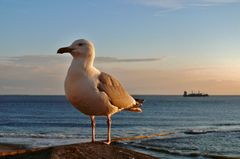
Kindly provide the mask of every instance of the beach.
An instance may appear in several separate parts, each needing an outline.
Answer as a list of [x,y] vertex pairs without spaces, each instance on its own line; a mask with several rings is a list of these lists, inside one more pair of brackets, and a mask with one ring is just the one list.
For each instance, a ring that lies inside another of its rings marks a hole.
[[117,159],[156,159],[156,158],[148,155],[117,146],[108,145],[101,143],[81,143],[79,144],[64,145],[62,146],[56,146],[45,148],[26,149],[22,148],[18,149],[16,146],[12,145],[1,145],[0,148],[0,159],[16,159],[18,158],[25,159],[70,159],[68,158],[75,159],[94,159],[98,158],[105,159],[110,159],[108,158]]

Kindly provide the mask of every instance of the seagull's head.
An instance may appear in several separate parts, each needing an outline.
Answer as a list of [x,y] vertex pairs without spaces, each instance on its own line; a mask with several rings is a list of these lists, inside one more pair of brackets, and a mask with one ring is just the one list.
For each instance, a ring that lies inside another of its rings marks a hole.
[[70,45],[71,46],[59,48],[57,52],[58,54],[69,53],[75,58],[83,58],[81,59],[90,58],[94,58],[94,56],[95,52],[93,43],[87,40],[83,39],[80,39],[75,41]]

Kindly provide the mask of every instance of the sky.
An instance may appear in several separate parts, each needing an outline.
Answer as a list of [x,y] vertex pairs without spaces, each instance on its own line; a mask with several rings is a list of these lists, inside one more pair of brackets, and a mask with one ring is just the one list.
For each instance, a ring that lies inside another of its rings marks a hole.
[[83,38],[90,40],[94,43],[96,50],[95,66],[101,70],[109,73],[118,78],[127,90],[132,94],[148,94],[179,95],[186,91],[200,91],[214,95],[240,95],[240,0],[100,0],[40,0],[0,0],[0,94],[35,94],[44,95],[65,94],[63,85],[67,70],[71,61],[71,55],[60,56],[56,54],[58,48],[69,45],[75,40]]

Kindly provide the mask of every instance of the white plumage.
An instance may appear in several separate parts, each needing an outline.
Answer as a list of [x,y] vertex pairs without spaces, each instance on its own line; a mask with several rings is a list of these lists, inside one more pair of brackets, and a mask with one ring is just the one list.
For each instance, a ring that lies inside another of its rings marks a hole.
[[68,71],[65,81],[65,93],[67,98],[73,106],[83,113],[90,116],[92,123],[92,143],[95,139],[95,120],[94,116],[107,116],[108,120],[108,139],[107,144],[110,144],[111,140],[110,136],[111,120],[111,115],[118,112],[122,110],[126,110],[138,112],[142,111],[140,107],[143,101],[143,100],[134,99],[134,98],[130,96],[117,79],[106,73],[100,71],[93,66],[95,55],[95,51],[93,43],[83,39],[74,41],[71,46],[62,48],[61,47],[58,51],[60,54],[68,52],[74,57]]

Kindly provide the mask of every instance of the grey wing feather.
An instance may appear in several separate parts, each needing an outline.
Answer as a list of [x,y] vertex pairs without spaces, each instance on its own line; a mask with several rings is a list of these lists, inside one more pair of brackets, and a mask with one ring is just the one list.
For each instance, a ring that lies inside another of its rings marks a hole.
[[98,87],[99,91],[105,92],[108,96],[111,103],[113,105],[119,108],[119,109],[124,108],[129,108],[136,104],[135,100],[133,99],[123,87],[117,79],[113,77],[106,73],[102,72],[99,76],[99,82]]

